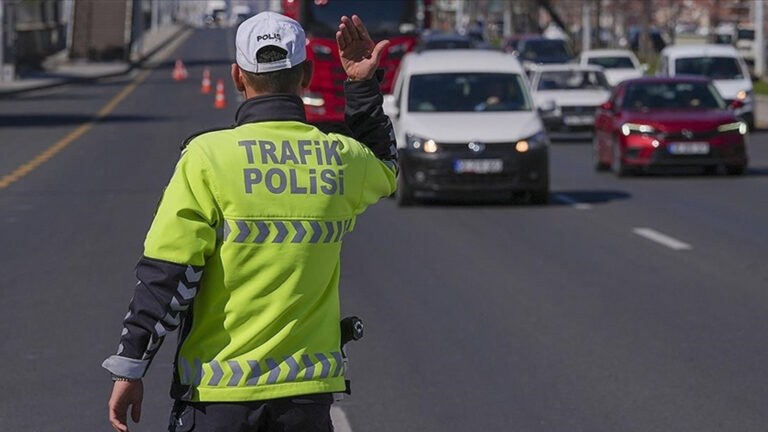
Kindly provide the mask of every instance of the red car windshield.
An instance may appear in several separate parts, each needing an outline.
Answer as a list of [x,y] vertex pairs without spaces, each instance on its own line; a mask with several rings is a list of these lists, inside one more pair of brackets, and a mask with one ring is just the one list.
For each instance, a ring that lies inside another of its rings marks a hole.
[[416,30],[416,2],[412,0],[334,0],[322,5],[317,5],[312,1],[306,1],[304,11],[304,26],[310,35],[329,37],[333,36],[337,32],[340,17],[345,15],[350,17],[354,14],[359,15],[373,38],[388,37],[401,34],[413,34]]
[[711,84],[703,82],[673,82],[669,83],[653,83],[631,84],[627,86],[621,109],[629,110],[672,109],[696,110],[703,109],[725,109],[725,102]]

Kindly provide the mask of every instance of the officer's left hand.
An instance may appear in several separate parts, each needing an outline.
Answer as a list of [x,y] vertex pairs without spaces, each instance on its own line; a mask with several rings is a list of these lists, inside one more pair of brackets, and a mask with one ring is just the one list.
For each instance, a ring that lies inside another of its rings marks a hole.
[[378,67],[383,50],[389,45],[389,40],[382,40],[378,44],[374,43],[362,21],[357,15],[353,15],[351,19],[345,16],[341,17],[341,23],[336,34],[336,39],[339,49],[339,53],[342,65],[348,77],[352,80],[366,80],[373,77]]

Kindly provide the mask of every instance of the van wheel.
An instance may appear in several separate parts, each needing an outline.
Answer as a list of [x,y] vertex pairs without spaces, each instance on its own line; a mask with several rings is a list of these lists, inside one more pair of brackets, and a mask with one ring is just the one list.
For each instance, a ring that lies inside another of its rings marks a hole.
[[396,192],[395,193],[395,198],[398,206],[403,207],[411,206],[415,204],[415,200],[412,191],[404,178],[402,171],[398,177],[397,183],[398,183]]
[[549,198],[549,188],[547,185],[546,187],[539,189],[531,191],[529,195],[530,203],[534,205],[547,205]]
[[743,175],[745,171],[746,167],[745,165],[728,165],[725,167],[727,175],[736,176]]

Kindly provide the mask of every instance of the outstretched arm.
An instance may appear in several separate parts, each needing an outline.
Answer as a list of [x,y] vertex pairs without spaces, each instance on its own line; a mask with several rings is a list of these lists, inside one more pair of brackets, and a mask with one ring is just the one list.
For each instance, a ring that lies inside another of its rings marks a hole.
[[397,171],[397,153],[393,129],[389,118],[385,115],[382,107],[383,99],[376,74],[383,51],[389,44],[389,40],[382,40],[375,45],[362,21],[356,14],[350,18],[343,16],[336,35],[342,65],[349,79],[345,86],[346,105],[345,110],[345,122],[352,132],[354,138],[369,147],[378,158]]

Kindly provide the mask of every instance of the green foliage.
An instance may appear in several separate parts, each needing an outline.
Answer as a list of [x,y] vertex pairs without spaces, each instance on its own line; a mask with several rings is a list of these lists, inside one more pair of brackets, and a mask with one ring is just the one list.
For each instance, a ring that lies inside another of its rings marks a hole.
[[754,89],[755,93],[764,95],[768,95],[768,81],[763,80],[759,80],[754,82]]

